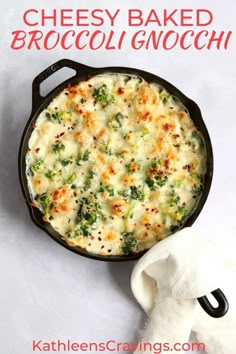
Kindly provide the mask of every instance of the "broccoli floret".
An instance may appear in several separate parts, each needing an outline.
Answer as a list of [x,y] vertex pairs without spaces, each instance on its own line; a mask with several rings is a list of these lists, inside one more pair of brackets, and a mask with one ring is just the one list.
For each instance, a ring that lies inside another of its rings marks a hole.
[[47,214],[49,210],[51,205],[51,201],[49,197],[48,197],[46,193],[45,193],[41,195],[40,194],[37,198],[37,201],[44,212],[46,214]]
[[89,157],[91,153],[89,150],[85,150],[85,151],[82,155],[81,152],[78,156],[76,163],[78,166],[81,166],[81,161],[89,161]]
[[45,175],[48,179],[52,179],[57,173],[55,171],[49,170],[45,173]]
[[93,92],[93,95],[98,102],[102,104],[101,105],[105,106],[110,103],[114,103],[115,101],[115,100],[114,96],[110,93],[108,88],[105,84],[98,88],[95,88]]
[[141,187],[139,190],[136,186],[131,186],[130,188],[131,192],[130,197],[135,200],[144,201],[145,196],[144,191]]
[[168,179],[168,176],[164,175],[166,176],[162,176],[157,174],[157,175],[154,176],[155,181],[157,185],[157,186],[162,187],[165,185]]
[[182,205],[183,206],[179,206],[176,211],[177,219],[178,222],[183,222],[181,221],[185,220],[188,215],[188,211],[187,207]]
[[71,184],[75,181],[77,177],[76,174],[74,174],[70,175],[65,181],[65,184]]
[[56,111],[52,113],[46,112],[46,117],[52,120],[52,121],[56,121],[60,124],[61,124],[63,120],[63,116],[64,112],[60,111]]
[[136,252],[137,250],[138,243],[136,238],[133,232],[124,232],[122,233],[123,239],[122,250],[124,255],[130,255]]
[[44,161],[43,160],[39,160],[35,162],[31,167],[31,171],[34,173],[39,172],[42,166]]
[[82,198],[80,203],[77,215],[77,222],[79,223],[78,227],[81,233],[85,236],[89,236],[91,233],[92,228],[94,227],[99,217],[103,218],[103,217],[100,206],[96,200],[92,202],[87,198],[83,197],[85,198]]
[[122,126],[122,122],[121,122],[124,118],[123,114],[119,112],[120,113],[118,113],[114,116],[109,119],[107,123],[107,125],[111,128],[115,130],[117,130]]
[[65,145],[63,143],[59,142],[54,144],[53,143],[52,148],[51,146],[53,152],[55,153],[59,153],[65,149]]

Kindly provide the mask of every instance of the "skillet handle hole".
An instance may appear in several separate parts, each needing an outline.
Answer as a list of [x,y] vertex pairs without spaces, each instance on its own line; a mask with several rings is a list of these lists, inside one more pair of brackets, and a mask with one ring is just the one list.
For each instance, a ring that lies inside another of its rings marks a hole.
[[54,73],[43,81],[40,85],[40,90],[39,92],[42,97],[45,97],[49,93],[57,86],[64,81],[76,75],[76,71],[77,70],[65,67],[64,67]]
[[[207,314],[212,317],[217,318],[223,317],[228,311],[229,307],[228,301],[224,294],[220,289],[217,289],[211,292],[211,293],[213,297],[214,297],[216,301],[214,301],[214,305],[212,305],[212,304],[207,297],[208,296],[202,296],[197,299],[200,305]],[[216,302],[217,304],[216,306],[215,304]]]

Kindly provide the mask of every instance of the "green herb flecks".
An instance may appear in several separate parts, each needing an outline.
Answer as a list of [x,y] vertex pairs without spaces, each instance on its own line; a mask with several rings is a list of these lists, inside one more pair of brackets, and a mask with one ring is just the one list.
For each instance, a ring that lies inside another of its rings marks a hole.
[[63,167],[64,167],[70,164],[71,160],[69,159],[64,159],[59,161],[61,162],[61,163]]
[[145,182],[151,190],[155,190],[156,189],[155,185],[155,181],[153,180],[149,177],[148,176],[145,180]]
[[189,213],[185,203],[182,202],[180,197],[177,193],[173,186],[171,186],[171,190],[169,194],[167,202],[169,208],[170,207],[171,208],[171,212],[170,214],[174,216],[174,217],[178,222],[182,222],[183,221],[188,217]]
[[188,215],[188,211],[187,207],[182,205],[183,206],[178,206],[177,210],[176,211],[177,221],[180,222],[184,221],[187,217]]
[[41,208],[44,212],[46,215],[49,212],[51,204],[51,200],[50,199],[47,195],[46,193],[43,194],[38,196],[36,199]]
[[85,197],[81,199],[77,215],[77,221],[79,224],[78,226],[80,231],[84,236],[88,236],[90,235],[92,230],[96,225],[97,220],[99,217],[103,218],[103,214],[102,214],[100,204],[96,201],[96,197],[94,196],[95,201],[90,201],[89,199]]
[[47,118],[53,120],[51,121],[56,121],[60,124],[61,124],[63,120],[63,116],[64,112],[60,111],[56,111],[52,113],[46,112],[46,116]]
[[108,144],[106,144],[102,146],[101,151],[103,153],[110,156],[112,155],[112,151],[110,145]]
[[93,179],[96,174],[96,172],[93,172],[95,171],[89,169],[87,172],[87,176],[86,176],[84,184],[85,186],[85,190],[86,190],[91,186],[92,182]]
[[85,219],[88,224],[88,225],[92,225],[97,221],[98,213],[98,203],[96,202],[92,202],[87,198],[83,197],[85,198],[82,198],[80,204],[77,216],[77,221],[80,222],[84,221]]
[[202,176],[196,173],[190,173],[190,175],[192,179],[192,187],[191,191],[198,194],[202,192],[204,187],[203,178]]
[[31,171],[34,173],[39,172],[42,168],[44,162],[43,160],[39,160],[35,162],[31,167]]
[[69,176],[64,182],[66,184],[71,184],[75,181],[77,177],[76,174],[73,174]]
[[114,116],[108,119],[107,124],[109,127],[116,131],[120,128],[121,128],[122,124],[122,121],[124,118],[123,114],[120,112],[118,113]]
[[138,243],[136,238],[133,232],[125,232],[123,233],[122,234],[123,238],[123,242],[122,247],[123,254],[128,256],[129,255],[136,253],[138,249]]
[[86,223],[83,220],[77,227],[77,228],[73,230],[68,233],[67,237],[71,239],[74,239],[79,236],[83,236],[87,237],[91,235],[91,233],[90,226]]
[[159,187],[163,187],[166,183],[168,180],[168,178],[167,171],[166,171],[162,169],[162,165],[160,160],[156,161],[154,161],[152,162],[148,171],[147,178],[146,176],[145,182],[151,190],[154,190]]
[[81,162],[84,162],[89,161],[89,157],[91,153],[89,150],[85,150],[84,153],[79,153],[78,157],[76,161],[76,164],[79,166],[81,166]]
[[111,103],[113,103],[115,102],[115,98],[110,92],[107,86],[105,84],[100,87],[96,88],[94,88],[93,95],[95,97],[96,101],[100,103],[103,106],[105,106]]
[[51,146],[52,151],[55,153],[59,153],[63,151],[64,149],[65,151],[65,145],[63,143],[59,142],[54,144]]
[[120,190],[122,191],[118,191],[118,194],[122,196],[124,199],[128,199],[130,196],[130,191],[128,190]]
[[50,170],[48,170],[45,174],[45,175],[48,179],[52,179],[57,173],[57,172]]
[[131,186],[130,189],[131,193],[130,195],[131,199],[142,201],[144,201],[145,196],[144,191],[142,187]]
[[157,186],[162,187],[165,185],[168,179],[168,176],[166,175],[162,176],[164,175],[158,175],[158,174],[154,176],[155,182]]
[[170,97],[170,95],[167,91],[163,90],[162,92],[161,90],[160,97],[160,98],[163,104],[167,103]]
[[98,193],[103,193],[107,192],[110,197],[114,196],[115,194],[115,193],[114,189],[108,186],[104,187],[106,186],[102,186],[98,189]]

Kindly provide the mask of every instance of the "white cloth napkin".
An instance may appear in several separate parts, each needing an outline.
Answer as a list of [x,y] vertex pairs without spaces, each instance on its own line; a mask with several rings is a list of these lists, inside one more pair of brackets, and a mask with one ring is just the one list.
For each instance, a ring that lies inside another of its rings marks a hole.
[[[191,228],[184,229],[158,243],[143,256],[134,267],[131,278],[131,287],[135,297],[149,317],[141,338],[143,343],[168,343],[172,346],[176,343],[187,343],[192,329],[196,333],[198,341],[205,344],[206,352],[210,354],[236,354],[236,266],[235,255],[231,258],[223,253],[222,249],[198,234]],[[228,312],[224,317],[216,319],[206,314],[195,299],[206,294],[214,306],[210,292],[218,288],[222,289],[228,299],[230,307]],[[137,350],[135,354],[146,353],[153,353],[153,351],[143,351]],[[174,350],[170,353],[182,353]]]

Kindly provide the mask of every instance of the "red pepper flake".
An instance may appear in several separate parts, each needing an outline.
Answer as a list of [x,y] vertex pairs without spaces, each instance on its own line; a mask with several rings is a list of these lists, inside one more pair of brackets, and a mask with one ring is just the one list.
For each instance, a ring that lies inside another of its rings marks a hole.
[[97,140],[97,139],[94,135],[93,138],[94,141]]
[[159,223],[158,225],[157,225],[159,229],[161,226]]
[[184,206],[186,206],[186,203],[184,202],[181,204]]
[[99,231],[98,234],[101,234],[101,231]]
[[191,166],[187,164],[188,165],[183,166],[183,169],[186,170],[190,171]]
[[162,171],[159,171],[158,167],[154,167],[156,168],[151,168],[149,171],[150,174],[159,174],[160,176],[161,172]]
[[147,229],[150,229],[151,225],[150,223],[146,223],[145,226]]
[[93,236],[91,236],[91,240],[94,240],[96,238]]
[[32,128],[35,129],[36,127],[36,126],[35,122],[32,122]]
[[60,137],[64,135],[65,133],[66,132],[61,132],[63,133],[60,133],[59,137],[60,135]]
[[136,160],[133,158],[132,157],[131,162],[134,162]]
[[102,238],[100,237],[97,238],[99,239],[97,240],[102,241]]
[[152,208],[151,211],[153,212],[157,209],[154,208]]
[[91,246],[91,243],[89,243],[88,246]]
[[124,92],[124,88],[120,87],[119,87],[117,91],[118,94],[123,94]]
[[58,143],[59,142],[58,138],[56,141],[55,139],[55,143]]
[[56,134],[55,139],[58,139],[59,137],[59,135],[57,135]]
[[168,159],[164,160],[164,164],[163,162],[165,168],[168,169],[169,169],[170,160]]
[[169,131],[170,127],[171,126],[167,123],[163,125],[163,129],[167,132]]
[[124,163],[122,162],[124,161],[120,160],[120,164]]
[[149,208],[146,208],[146,211],[149,211]]
[[38,153],[40,150],[40,148],[36,148],[35,151],[35,153]]
[[179,138],[179,134],[173,134],[173,138],[175,139]]

